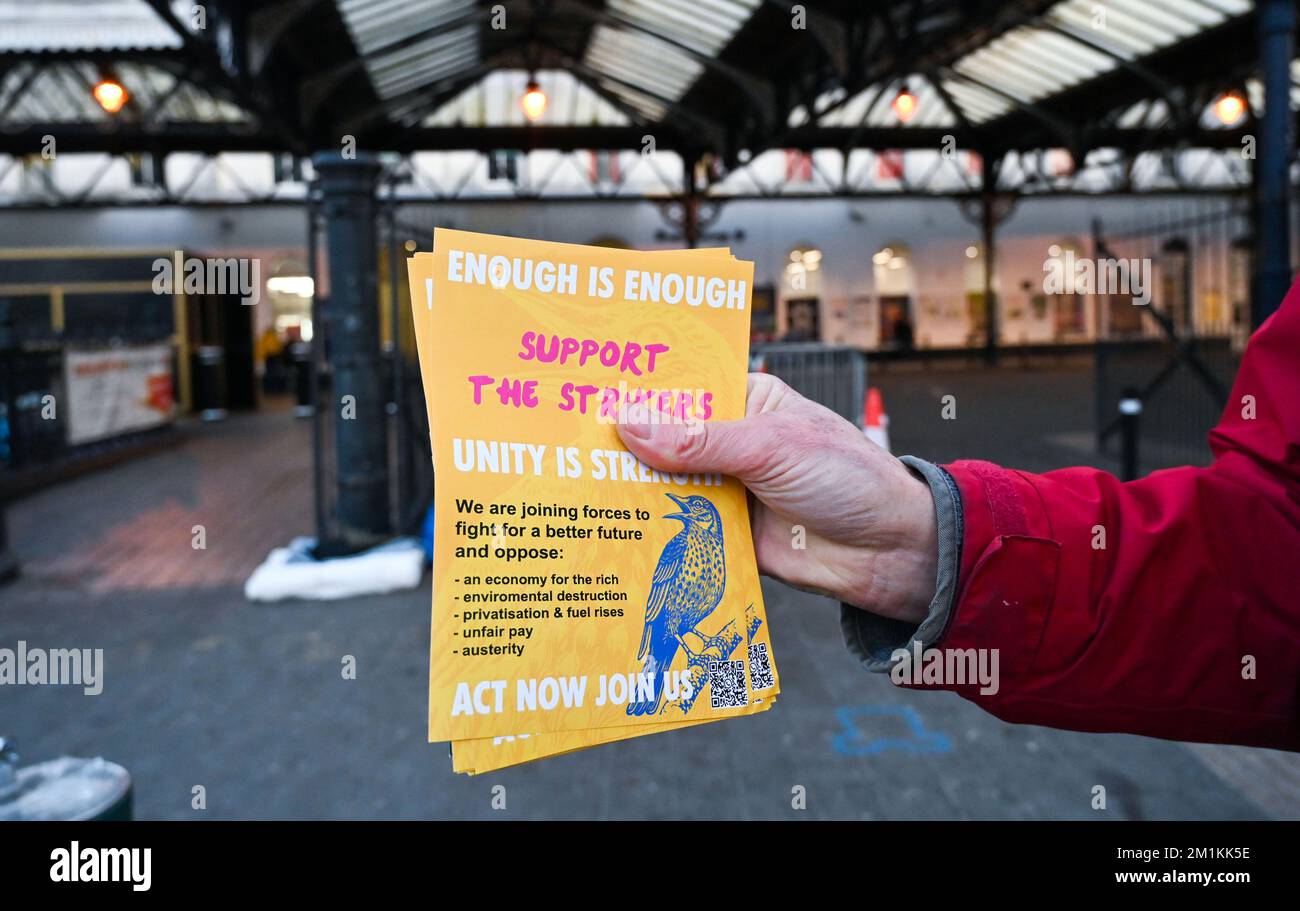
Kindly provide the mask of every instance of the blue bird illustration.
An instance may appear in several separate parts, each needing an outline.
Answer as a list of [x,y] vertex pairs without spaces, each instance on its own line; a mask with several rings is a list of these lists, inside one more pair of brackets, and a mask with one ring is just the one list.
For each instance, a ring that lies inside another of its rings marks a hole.
[[726,571],[722,523],[717,509],[709,499],[698,495],[682,498],[669,492],[668,496],[681,510],[663,517],[682,521],[684,527],[665,544],[654,573],[647,604],[645,623],[637,658],[643,661],[643,671],[654,679],[652,700],[629,703],[626,710],[628,715],[652,715],[658,713],[662,695],[663,673],[669,669],[680,647],[692,660],[700,663],[704,660],[686,644],[683,635],[692,632],[702,643],[701,652],[715,645],[721,650],[725,647],[717,639],[700,633],[697,626],[714,611],[722,599],[726,580]]

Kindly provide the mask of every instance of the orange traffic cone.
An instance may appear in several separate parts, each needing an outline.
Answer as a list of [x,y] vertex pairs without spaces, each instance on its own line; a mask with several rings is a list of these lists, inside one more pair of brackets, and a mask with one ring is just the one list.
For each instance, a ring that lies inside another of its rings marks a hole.
[[871,387],[868,391],[864,407],[863,424],[864,433],[868,439],[888,452],[890,448],[888,429],[889,419],[884,409],[882,395],[877,387]]

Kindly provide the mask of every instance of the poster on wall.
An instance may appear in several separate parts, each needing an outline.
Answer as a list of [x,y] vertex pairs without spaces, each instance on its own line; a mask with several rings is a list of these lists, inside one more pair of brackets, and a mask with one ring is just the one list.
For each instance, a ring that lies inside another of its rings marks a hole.
[[65,387],[67,391],[67,443],[76,445],[162,425],[173,419],[174,409],[171,345],[156,344],[94,350],[67,350],[64,361]]

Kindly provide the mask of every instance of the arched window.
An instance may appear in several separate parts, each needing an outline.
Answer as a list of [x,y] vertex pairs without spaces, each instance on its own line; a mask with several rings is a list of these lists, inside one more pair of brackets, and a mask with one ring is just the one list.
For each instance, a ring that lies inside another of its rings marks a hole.
[[820,249],[810,244],[802,244],[790,249],[785,267],[784,279],[785,289],[788,296],[819,296],[821,289],[821,268],[823,255]]
[[[1047,296],[1048,314],[1052,321],[1052,335],[1054,340],[1061,341],[1081,338],[1087,334],[1086,298],[1088,289],[1077,287],[1077,282],[1071,282],[1064,290]],[[1079,243],[1072,238],[1065,238],[1048,247],[1048,255],[1061,260],[1066,271],[1072,275],[1075,271],[1075,264],[1084,260],[1085,255]]]
[[879,345],[883,348],[911,349],[914,345],[916,335],[915,308],[914,304],[916,288],[915,271],[910,250],[905,244],[893,243],[881,248],[872,256],[874,284],[879,303]]
[[1172,321],[1175,331],[1180,335],[1192,334],[1193,328],[1192,301],[1192,288],[1193,284],[1191,247],[1185,238],[1175,236],[1168,239],[1162,246],[1158,260],[1160,277],[1159,290],[1161,299],[1156,303]]
[[1231,331],[1230,336],[1234,352],[1242,352],[1250,333],[1251,321],[1251,309],[1250,292],[1252,261],[1252,244],[1249,237],[1239,237],[1231,242],[1228,265]]
[[792,248],[787,255],[782,277],[784,329],[782,339],[792,341],[812,341],[822,339],[821,303],[823,254],[821,250],[812,244],[799,244]]

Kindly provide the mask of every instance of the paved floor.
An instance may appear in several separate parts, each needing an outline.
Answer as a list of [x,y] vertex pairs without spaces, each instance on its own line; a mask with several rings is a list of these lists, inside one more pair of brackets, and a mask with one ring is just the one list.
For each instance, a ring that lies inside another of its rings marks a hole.
[[[776,708],[765,714],[596,749],[474,779],[452,774],[444,748],[424,743],[429,591],[329,604],[252,605],[239,594],[242,581],[269,548],[311,527],[307,427],[281,411],[192,428],[183,445],[41,492],[11,509],[11,532],[26,575],[0,593],[0,645],[104,648],[105,690],[93,698],[66,687],[7,687],[0,691],[0,732],[16,738],[27,762],[65,754],[107,756],[129,767],[135,778],[137,816],[149,818],[928,818],[1300,818],[1300,765],[1290,755],[1257,750],[1195,747],[1129,736],[1093,736],[1004,724],[952,695],[903,692],[858,668],[840,643],[837,614],[830,602],[770,583],[765,586],[784,691]],[[1090,417],[1084,372],[1059,369],[1037,372],[897,371],[876,376],[893,419],[895,449],[935,458],[977,455],[1036,470],[1087,460],[1088,452],[1047,438],[1086,439]],[[958,395],[958,420],[941,420],[940,396]],[[349,654],[357,661],[358,679],[343,681],[339,662]],[[1092,788],[1107,787],[1108,810],[1091,810]],[[491,809],[492,788],[506,786],[506,810]],[[806,789],[807,811],[790,809],[795,787]],[[206,790],[207,810],[190,807],[196,784]],[[193,550],[194,525],[204,525],[207,549]]]

